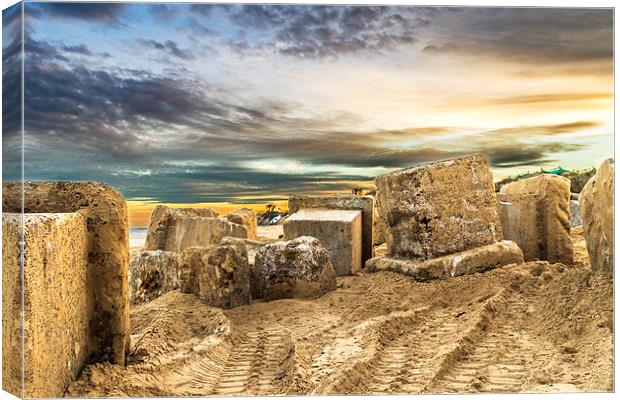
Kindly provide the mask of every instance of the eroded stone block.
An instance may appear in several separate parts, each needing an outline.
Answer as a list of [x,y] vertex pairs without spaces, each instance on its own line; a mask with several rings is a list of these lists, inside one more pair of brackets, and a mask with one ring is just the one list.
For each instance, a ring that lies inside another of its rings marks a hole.
[[331,262],[338,276],[358,273],[362,267],[362,216],[359,210],[335,210],[313,209],[302,209],[288,217],[283,226],[285,240],[291,240],[301,236],[310,236],[318,239],[323,246],[329,251]]
[[315,298],[336,289],[336,273],[331,263],[329,253],[321,244],[318,239],[307,236],[303,236],[292,240],[279,242],[266,245],[257,252],[254,266],[251,275],[251,285],[252,297],[272,300],[286,298]]
[[231,222],[245,227],[247,231],[247,238],[253,240],[257,239],[257,218],[255,213],[251,209],[245,208],[241,208],[243,209],[236,210],[232,212],[227,215],[227,220]]
[[[39,181],[24,183],[24,213],[77,213],[84,217],[86,225],[88,264],[87,268],[89,289],[95,294],[95,309],[90,322],[91,359],[97,361],[107,361],[124,365],[126,354],[129,350],[130,339],[129,328],[129,300],[128,267],[129,247],[127,209],[126,203],[122,196],[109,185],[93,182],[66,182]],[[21,212],[21,182],[9,182],[3,184],[3,211],[8,212]]]
[[602,271],[607,274],[613,276],[614,262],[614,234],[613,229],[614,219],[614,159],[608,159],[603,162],[593,177],[587,182],[579,196],[580,209],[583,222],[584,234],[592,269]]
[[143,251],[135,255],[131,260],[129,266],[130,296],[130,301],[135,304],[152,300],[169,291],[177,289],[179,287],[177,253],[158,250],[153,250],[149,251]]
[[[24,328],[24,345],[22,353],[21,335],[22,321],[19,246],[21,227],[21,214],[3,214],[3,259],[2,268],[3,306],[2,319],[3,335],[2,348],[3,389],[18,396],[21,396],[22,372],[24,381],[23,397],[62,397],[67,386],[74,380],[93,350],[88,327],[95,316],[95,295],[93,286],[89,282],[87,223],[85,216],[79,213],[23,214],[24,240]],[[22,354],[24,358],[23,372],[21,362]]]
[[220,243],[223,237],[228,236],[234,237],[247,238],[247,229],[240,225],[228,221],[224,218],[219,218],[210,215],[217,215],[210,209],[175,209],[164,206],[157,206],[153,211],[147,232],[145,250],[159,250],[179,252],[188,247],[199,246],[207,246]]
[[493,180],[486,159],[481,155],[472,155],[401,170],[393,173],[377,177],[375,183],[380,211],[386,222],[386,235],[388,251],[391,257],[419,260],[425,260],[495,243],[502,238],[500,223],[498,217]]
[[498,205],[498,210],[502,227],[504,238],[515,242],[522,250],[525,261],[532,261],[537,259],[541,259],[541,251],[545,244],[544,224],[540,223],[543,219],[542,212],[543,208],[539,196],[532,194],[507,194],[497,193]]
[[[570,180],[561,176],[548,174],[544,174],[503,185],[500,191],[502,200],[511,204],[522,203],[520,207],[521,213],[515,212],[504,214],[509,217],[504,220],[502,224],[507,230],[504,234],[505,239],[513,240],[523,248],[527,261],[535,259],[545,260],[554,263],[572,264],[573,260],[572,242],[570,238]],[[525,199],[528,195],[536,197],[538,201],[532,200],[523,203]],[[538,239],[527,239],[528,236],[533,236]],[[534,246],[535,241],[538,245],[537,252]],[[537,203],[536,208],[532,203]]]
[[214,307],[229,308],[250,303],[250,271],[245,244],[242,239],[227,238],[222,244],[209,247],[191,247],[184,249],[179,258],[180,288],[182,292],[195,294],[206,304]]
[[315,208],[341,210],[360,210],[362,213],[362,263],[373,257],[373,240],[374,200],[372,196],[360,196],[341,194],[343,195],[321,196],[302,196],[296,195],[289,197],[288,204],[289,213],[295,213],[302,209],[311,209]]

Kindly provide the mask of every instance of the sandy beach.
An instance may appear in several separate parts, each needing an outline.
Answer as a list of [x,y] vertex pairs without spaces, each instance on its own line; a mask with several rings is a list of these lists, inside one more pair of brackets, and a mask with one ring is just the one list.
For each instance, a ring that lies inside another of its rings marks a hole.
[[[316,300],[289,299],[270,302],[256,300],[250,305],[224,310],[207,307],[194,296],[173,291],[151,302],[133,307],[131,311],[132,345],[127,367],[104,363],[88,366],[66,392],[68,396],[178,396],[373,393],[563,392],[612,390],[612,322],[613,288],[611,279],[590,271],[582,237],[578,227],[572,233],[578,265],[572,267],[544,262],[531,262],[448,280],[422,283],[392,272],[367,273],[338,278],[338,289]],[[271,237],[277,228],[269,227]]]

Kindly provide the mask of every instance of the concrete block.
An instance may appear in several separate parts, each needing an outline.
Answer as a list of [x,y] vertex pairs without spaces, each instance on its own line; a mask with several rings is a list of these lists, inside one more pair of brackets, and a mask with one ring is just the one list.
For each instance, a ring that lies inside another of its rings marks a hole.
[[579,196],[581,214],[583,221],[584,234],[592,270],[600,271],[613,277],[614,267],[614,159],[607,159],[601,165],[594,176],[587,182]]
[[255,264],[251,271],[251,292],[253,298],[263,298],[267,300],[273,300],[285,298],[316,298],[336,289],[336,274],[330,260],[329,253],[316,238],[303,236],[289,241],[282,241],[266,245],[260,248],[256,255]]
[[247,231],[247,238],[252,240],[256,240],[257,236],[257,218],[255,213],[251,209],[245,208],[241,208],[243,209],[236,210],[228,214],[226,217],[228,221],[245,227]]
[[159,250],[179,252],[188,247],[195,247],[208,246],[220,243],[223,237],[229,236],[234,237],[247,238],[247,229],[240,225],[230,222],[224,218],[213,217],[209,214],[217,215],[207,209],[176,209],[158,205],[153,211],[147,232],[145,250]]
[[246,245],[242,239],[232,238],[227,238],[223,244],[209,247],[189,247],[183,250],[179,257],[179,272],[180,288],[182,292],[196,294],[205,304],[215,307],[230,308],[250,303],[251,298],[250,289],[250,268],[247,256]]
[[[93,182],[65,182],[38,181],[24,183],[24,213],[76,213],[82,215],[86,222],[88,265],[88,284],[95,297],[95,309],[89,325],[90,329],[91,361],[107,361],[123,365],[130,345],[129,318],[129,293],[128,272],[129,244],[127,206],[122,196],[109,185]],[[5,212],[21,212],[21,182],[9,182],[3,184],[3,208]]]
[[[90,324],[95,316],[95,297],[94,288],[89,281],[89,273],[87,220],[83,214],[75,213],[23,214],[24,252],[23,264],[24,282],[23,290],[24,306],[22,314],[20,274],[19,243],[22,230],[22,214],[4,213],[2,218],[3,230],[2,245],[3,249],[2,278],[2,324],[3,332],[2,349],[3,389],[17,396],[30,397],[62,397],[68,385],[74,380],[93,350],[90,338]],[[22,315],[24,320],[23,352],[21,339]],[[22,394],[22,374],[25,388]],[[21,361],[22,354],[24,359],[23,371]]]
[[502,238],[501,228],[497,212],[496,199],[493,180],[487,161],[482,155],[472,155],[444,161],[435,162],[377,177],[375,183],[380,211],[386,222],[386,236],[388,252],[391,257],[422,261],[495,243]]
[[362,263],[374,256],[373,251],[373,241],[374,201],[373,196],[364,196],[344,195],[320,196],[301,196],[295,195],[289,197],[288,204],[289,213],[295,213],[302,209],[310,209],[315,208],[341,210],[360,210],[362,213]]
[[283,226],[285,240],[291,240],[301,236],[310,236],[318,239],[323,246],[329,251],[331,262],[338,276],[358,273],[362,267],[362,215],[360,211],[352,210],[302,209],[288,217]]
[[130,296],[130,301],[135,304],[150,301],[169,291],[179,288],[178,269],[178,253],[158,250],[147,250],[136,254],[131,260],[129,266]]
[[[570,235],[570,179],[556,175],[544,174],[503,185],[500,191],[502,202],[513,204],[521,203],[522,213],[515,212],[504,214],[509,217],[504,220],[502,224],[507,230],[504,234],[505,239],[512,240],[525,247],[526,260],[537,259],[556,263],[573,264],[573,250]],[[538,197],[537,208],[532,205],[534,199],[523,203],[527,195]],[[538,239],[529,239],[529,243],[525,243],[524,238],[535,235]],[[538,241],[538,251],[534,251],[533,241]],[[506,203],[504,207],[510,207]]]
[[507,194],[497,193],[498,205],[498,210],[502,227],[504,238],[515,242],[521,249],[523,253],[525,261],[531,261],[539,259],[544,259],[541,253],[545,245],[545,239],[544,224],[540,223],[543,219],[542,213],[543,209],[539,196],[532,194]]

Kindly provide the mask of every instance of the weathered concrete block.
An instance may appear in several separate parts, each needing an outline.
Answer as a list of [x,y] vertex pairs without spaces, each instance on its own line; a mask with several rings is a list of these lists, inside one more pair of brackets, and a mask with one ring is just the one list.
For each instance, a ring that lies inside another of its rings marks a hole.
[[503,212],[502,227],[506,229],[504,233],[505,239],[516,241],[523,250],[527,261],[538,259],[556,263],[572,264],[573,260],[572,242],[570,238],[570,179],[556,175],[544,174],[510,183],[502,187],[500,191],[501,208],[514,208],[511,212]]
[[278,242],[266,245],[259,250],[256,255],[255,265],[252,270],[251,277],[251,285],[252,297],[270,300],[286,298],[316,298],[336,288],[336,273],[331,263],[329,253],[320,243],[318,239],[304,236],[290,241]]
[[366,263],[366,271],[371,272],[382,270],[387,270],[404,274],[410,276],[419,281],[427,281],[437,279],[443,279],[481,272],[512,264],[524,262],[523,255],[517,244],[511,241],[500,241],[489,245],[481,246],[446,256],[421,261],[386,257],[377,257],[370,260]]
[[[88,284],[95,297],[95,310],[90,322],[90,341],[92,352],[91,359],[97,361],[107,361],[123,364],[130,345],[129,321],[128,257],[129,253],[127,206],[124,198],[109,185],[93,182],[38,182],[24,182],[24,213],[65,213],[74,212],[83,216],[86,222],[88,250]],[[3,206],[5,212],[21,212],[21,182],[3,183]]]
[[179,252],[188,247],[218,245],[224,236],[247,238],[247,229],[240,225],[230,222],[223,218],[218,218],[210,215],[217,215],[210,209],[175,209],[164,206],[157,206],[153,211],[147,232],[145,250],[159,250]]
[[257,218],[255,212],[247,208],[243,208],[232,212],[227,215],[227,219],[228,221],[245,227],[247,231],[247,238],[253,240],[257,239]]
[[602,271],[607,274],[613,276],[614,264],[614,234],[613,230],[614,198],[614,159],[608,159],[603,162],[595,174],[584,187],[579,197],[580,208],[583,221],[584,234],[592,269]]
[[250,303],[251,298],[250,291],[250,271],[245,244],[241,239],[228,238],[220,245],[205,247],[191,247],[184,249],[179,258],[180,286],[182,292],[195,294],[205,303],[214,307],[229,308]]
[[[23,268],[24,277],[23,290],[24,304],[23,315],[21,305],[22,288],[20,281],[19,241],[22,228],[20,214],[3,214],[2,313],[3,340],[2,348],[3,389],[17,396],[32,397],[62,397],[67,386],[74,380],[92,351],[89,326],[94,316],[94,288],[89,282],[89,273],[87,220],[84,215],[77,213],[45,214],[23,214],[24,249]],[[22,315],[24,319],[24,334],[23,353],[21,339]],[[24,381],[24,390],[22,394],[22,373]],[[22,354],[24,358],[23,371],[21,363]]]
[[178,253],[158,250],[153,251],[143,251],[135,255],[131,260],[129,266],[130,296],[130,301],[135,304],[152,300],[169,291],[179,288],[178,269]]
[[372,233],[373,241],[373,247],[379,246],[386,243],[386,232],[387,228],[385,220],[379,212],[379,208],[376,200],[375,204],[373,216],[373,235]]
[[498,205],[498,211],[502,227],[504,238],[515,242],[522,250],[525,261],[532,261],[537,259],[541,259],[541,251],[544,247],[545,243],[544,225],[540,221],[544,218],[541,214],[543,209],[539,195],[532,194],[507,194],[497,193]]
[[296,195],[289,197],[288,204],[289,213],[295,213],[302,209],[310,209],[314,208],[343,210],[360,210],[362,213],[362,263],[373,257],[373,240],[374,200],[372,196],[364,196],[346,195],[325,196],[300,196]]
[[391,257],[415,260],[425,260],[495,243],[502,238],[501,228],[498,216],[493,181],[487,160],[481,155],[472,155],[401,170],[375,178],[380,214],[384,217],[387,225],[386,235],[388,251]]
[[354,274],[362,269],[362,235],[361,226],[362,216],[359,210],[335,210],[313,209],[302,209],[288,217],[283,226],[285,240],[291,240],[301,236],[310,236],[318,239],[323,246],[329,251],[332,264],[338,276]]

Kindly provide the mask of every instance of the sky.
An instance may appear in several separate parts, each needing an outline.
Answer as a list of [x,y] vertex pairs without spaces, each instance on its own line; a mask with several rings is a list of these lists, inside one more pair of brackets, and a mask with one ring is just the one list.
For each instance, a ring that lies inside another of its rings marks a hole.
[[[613,154],[613,14],[611,9],[418,7],[410,6],[338,6],[109,3],[24,3],[24,172],[26,180],[93,180],[111,184],[128,199],[131,226],[145,226],[154,204],[209,206],[221,212],[245,206],[261,210],[267,202],[283,204],[290,194],[339,192],[372,185],[373,177],[402,168],[476,152],[487,155],[495,179],[542,168],[589,169]],[[20,180],[19,122],[21,25],[19,5],[3,11],[3,180]]]

